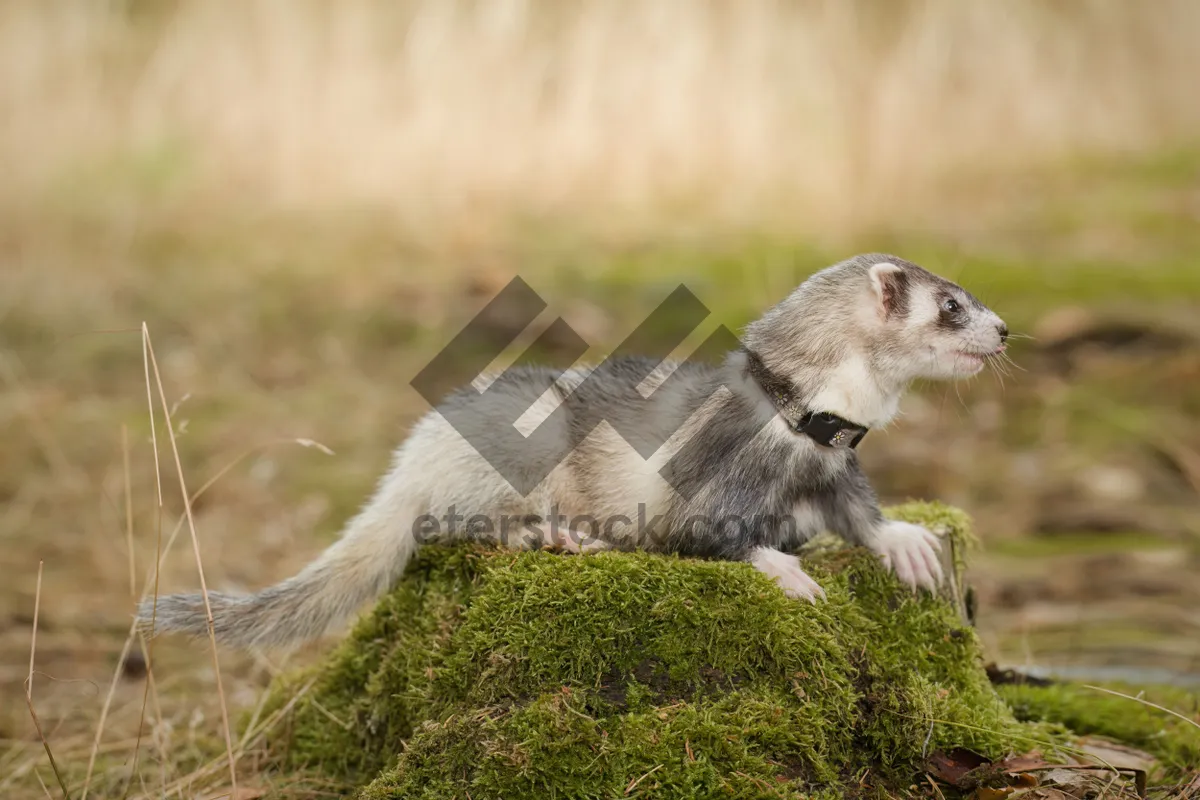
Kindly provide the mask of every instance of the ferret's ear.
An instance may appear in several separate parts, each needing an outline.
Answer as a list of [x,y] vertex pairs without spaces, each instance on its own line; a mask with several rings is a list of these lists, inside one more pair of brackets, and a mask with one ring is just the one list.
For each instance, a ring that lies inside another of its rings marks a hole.
[[902,316],[908,312],[909,275],[899,266],[890,262],[880,262],[872,266],[868,272],[881,315],[886,318]]

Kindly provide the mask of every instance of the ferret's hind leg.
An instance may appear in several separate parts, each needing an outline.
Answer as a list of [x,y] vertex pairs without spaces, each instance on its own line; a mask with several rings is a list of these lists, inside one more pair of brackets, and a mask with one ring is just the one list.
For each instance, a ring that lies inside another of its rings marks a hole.
[[604,551],[612,549],[613,545],[588,533],[582,533],[572,529],[556,531],[556,541],[549,542],[548,547],[567,553],[578,554],[584,554]]

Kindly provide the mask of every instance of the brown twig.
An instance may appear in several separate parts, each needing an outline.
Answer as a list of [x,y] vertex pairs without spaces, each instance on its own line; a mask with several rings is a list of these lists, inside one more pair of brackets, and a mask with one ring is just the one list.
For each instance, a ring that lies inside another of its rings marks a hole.
[[41,776],[39,771],[35,768],[33,771],[34,775],[47,798],[53,800],[53,797]]
[[33,705],[32,696],[33,681],[38,623],[40,611],[40,599],[44,562],[39,561],[38,572],[35,593],[35,604],[33,617],[29,669],[26,681],[26,701],[33,723],[47,755],[52,770],[61,788],[65,799],[70,800],[71,796],[66,783],[58,767],[47,739],[44,734]]
[[229,767],[232,795],[237,796],[236,766],[226,697],[223,689],[213,617],[192,509],[169,407],[167,403],[159,369],[152,345],[147,325],[143,323],[144,350],[152,367],[160,401],[169,436],[194,553],[204,604],[216,685],[221,713]]
[[131,597],[137,598],[135,555],[134,549],[133,534],[132,489],[130,475],[130,466],[128,436],[128,426],[122,423],[121,432],[122,454],[124,485],[125,515],[126,519],[125,532]]
[[624,793],[627,796],[631,794],[642,781],[664,766],[664,764],[660,764],[640,777],[632,781],[626,789]]
[[[160,753],[159,763],[160,783],[164,790],[164,797],[167,778],[167,770],[166,743],[162,732],[166,729],[152,662],[152,646],[145,636],[139,633],[139,640],[146,668],[146,680],[139,717],[139,725],[135,745],[132,770],[136,771],[140,753],[140,747],[145,717],[147,694],[152,703],[157,724],[154,730],[156,734],[155,741]],[[127,784],[125,798],[132,784]]]
[[96,759],[108,715],[118,682],[130,650],[136,628],[134,627],[126,639],[117,661],[112,680],[103,704],[95,733],[86,771],[84,783],[81,793],[81,800],[86,800],[90,785]]
[[[131,779],[126,785],[122,800],[126,799],[132,786],[132,776],[136,775],[140,754],[140,748],[148,698],[153,697],[158,732],[163,731],[163,718],[154,678],[152,659],[152,646],[145,636],[138,636],[146,668],[146,681],[144,686],[131,769]],[[152,572],[153,588],[153,597],[151,621],[151,631],[156,624],[158,592],[162,552],[162,510],[161,481],[158,475],[159,463],[153,413],[153,401],[149,394],[149,373],[147,368],[146,375],[152,442],[154,449],[157,493],[156,520],[156,551],[154,567]],[[129,491],[130,479],[126,460],[127,516],[127,527],[130,551],[131,586],[135,586],[132,540],[132,511]],[[164,790],[162,796],[166,796],[165,746],[159,740],[160,758],[160,782]],[[131,630],[131,636],[137,632],[136,620]],[[148,577],[147,586],[152,578]]]

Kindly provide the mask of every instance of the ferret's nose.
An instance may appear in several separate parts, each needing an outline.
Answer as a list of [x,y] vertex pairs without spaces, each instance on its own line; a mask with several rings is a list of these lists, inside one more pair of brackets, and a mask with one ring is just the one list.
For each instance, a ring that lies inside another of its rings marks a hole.
[[1009,331],[1005,323],[1001,323],[997,325],[997,330],[999,334],[1000,338],[1002,344],[1006,342],[1009,335]]

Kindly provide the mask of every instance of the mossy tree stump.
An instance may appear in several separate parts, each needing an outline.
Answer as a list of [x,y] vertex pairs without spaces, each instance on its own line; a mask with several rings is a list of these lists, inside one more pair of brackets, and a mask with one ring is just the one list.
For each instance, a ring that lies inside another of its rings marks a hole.
[[[790,599],[750,565],[626,552],[575,556],[462,547],[424,549],[403,580],[317,671],[280,684],[275,701],[281,706],[305,687],[276,743],[289,770],[312,770],[370,798],[427,798],[804,797],[881,792],[907,787],[930,751],[963,745],[991,757],[1028,749],[1048,732],[1020,723],[988,682],[978,641],[952,601],[905,589],[864,550],[817,550],[805,565],[827,591],[827,600],[816,605]],[[939,505],[912,504],[892,510],[896,517],[928,524],[962,545],[968,536],[966,516]]]

